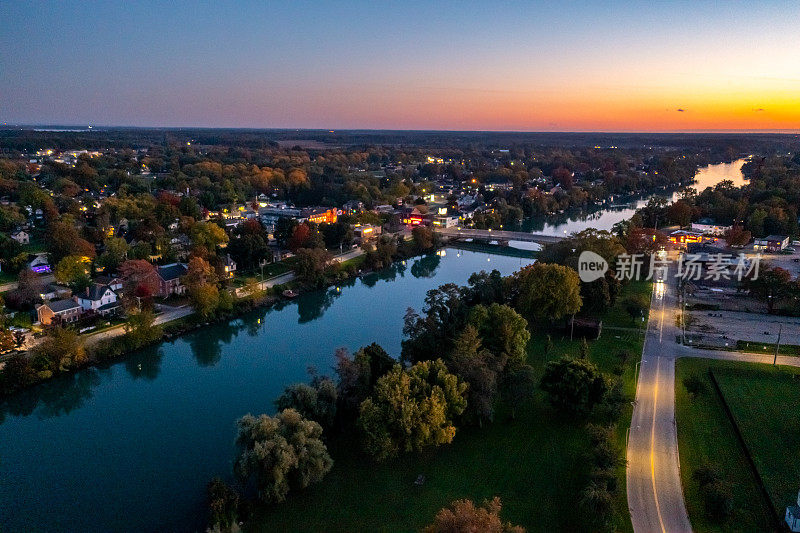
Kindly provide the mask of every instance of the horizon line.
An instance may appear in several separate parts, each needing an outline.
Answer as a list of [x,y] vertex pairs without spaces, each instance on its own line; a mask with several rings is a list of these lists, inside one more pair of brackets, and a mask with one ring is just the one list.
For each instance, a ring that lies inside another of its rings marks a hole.
[[711,133],[726,134],[751,134],[800,135],[800,128],[794,129],[777,129],[773,128],[755,129],[727,129],[719,128],[676,130],[522,130],[487,129],[433,129],[354,127],[340,128],[318,127],[264,127],[242,126],[159,126],[125,125],[68,124],[46,123],[10,123],[4,122],[0,127],[2,129],[68,128],[73,129],[131,129],[154,130],[222,130],[267,131],[327,132],[329,133],[346,132],[451,133],[495,133],[518,134],[707,134]]

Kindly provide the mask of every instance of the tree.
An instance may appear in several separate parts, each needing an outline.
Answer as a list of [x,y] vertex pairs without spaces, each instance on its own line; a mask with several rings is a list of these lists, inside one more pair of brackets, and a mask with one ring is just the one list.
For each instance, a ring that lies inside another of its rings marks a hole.
[[266,259],[270,254],[267,235],[264,229],[257,220],[248,220],[235,229],[232,237],[227,247],[227,251],[233,258],[241,269],[253,269],[258,267],[262,261]]
[[35,303],[41,299],[41,295],[44,291],[44,281],[35,273],[29,269],[24,269],[19,272],[17,288],[8,295],[7,300],[10,306],[16,309],[23,310],[32,309]]
[[133,345],[139,347],[156,341],[163,335],[163,329],[159,326],[155,325],[155,315],[150,309],[142,309],[141,310],[130,312],[124,325],[124,329],[127,337],[131,340]]
[[503,378],[501,393],[504,399],[511,409],[511,414],[512,418],[516,418],[516,410],[518,406],[534,397],[536,382],[535,372],[533,368],[527,364],[521,365],[510,365],[507,369]]
[[318,287],[322,286],[325,282],[325,272],[332,259],[331,254],[323,248],[302,248],[297,251],[297,257],[295,271],[299,278],[306,283]]
[[582,304],[580,293],[580,280],[576,271],[563,265],[541,263],[537,262],[522,269],[514,275],[514,283],[518,292],[515,299],[515,307],[530,321],[548,320],[553,321],[578,312]]
[[607,523],[613,513],[614,497],[605,485],[592,480],[581,493],[580,504],[585,511],[587,515],[593,517],[592,521],[598,525]]
[[84,256],[74,255],[68,255],[59,261],[54,270],[54,278],[61,283],[68,284],[76,284],[81,281],[90,281],[89,277],[89,264]]
[[140,259],[134,259],[123,262],[119,268],[120,278],[123,285],[123,294],[129,304],[136,302],[136,298],[151,298],[160,292],[160,281],[156,267],[146,260]]
[[295,227],[299,225],[296,219],[287,217],[280,217],[275,224],[273,234],[278,243],[279,246],[286,247],[291,236],[293,235]]
[[423,226],[417,226],[412,229],[412,239],[417,250],[422,252],[429,250],[434,247],[435,236],[431,228]]
[[210,530],[215,531],[230,532],[237,521],[239,501],[239,495],[237,491],[229,486],[220,477],[215,477],[209,483],[207,487],[207,497],[209,512],[209,522]]
[[470,303],[474,305],[478,304],[489,305],[493,303],[503,303],[504,299],[504,295],[503,278],[499,271],[495,269],[489,273],[482,271],[471,274],[468,280],[468,298]]
[[215,271],[207,261],[200,257],[196,256],[189,261],[186,274],[182,279],[183,284],[186,286],[189,297],[196,312],[203,318],[208,318],[217,308],[220,302],[220,293],[216,284],[217,278]]
[[378,380],[392,369],[396,362],[380,345],[373,343],[360,348],[351,359],[346,349],[340,349],[336,351],[337,364],[336,371],[338,376],[337,393],[339,404],[347,417],[356,418],[361,403],[372,393],[374,387]]
[[407,338],[402,341],[402,360],[413,362],[428,360],[440,354],[445,354],[451,351],[455,337],[461,331],[467,320],[469,308],[463,296],[463,289],[454,284],[450,283],[428,291],[425,299],[424,316],[419,315],[409,308],[404,319],[403,333]]
[[127,257],[128,252],[130,248],[124,238],[110,237],[105,240],[105,249],[98,259],[98,264],[111,271],[116,271],[122,263]]
[[66,222],[55,222],[49,228],[46,242],[51,261],[57,263],[66,256],[71,255],[85,256],[91,259],[95,257],[96,253],[94,245],[82,238],[74,226]]
[[453,420],[463,412],[466,407],[465,393],[468,386],[450,373],[441,358],[434,361],[422,361],[405,371],[399,364],[378,380],[373,395],[361,404],[358,423],[363,439],[364,449],[378,461],[396,456],[400,453],[414,451],[450,443],[455,436],[456,430]]
[[87,362],[88,358],[81,339],[75,331],[59,327],[50,328],[47,337],[32,350],[32,365],[38,371],[47,373],[47,376],[60,373],[81,366]]
[[8,395],[13,393],[36,382],[37,380],[37,372],[32,366],[30,359],[24,354],[17,354],[11,356],[6,362],[0,375],[0,395]]
[[743,226],[735,225],[730,230],[726,231],[724,237],[727,244],[731,247],[742,247],[749,243],[752,237],[751,231],[744,230]]
[[606,379],[594,364],[584,359],[573,359],[567,356],[547,363],[540,384],[540,388],[545,391],[551,404],[560,411],[575,415],[587,415],[603,398],[608,388]]
[[229,239],[223,228],[212,222],[198,222],[192,226],[189,237],[195,247],[201,247],[213,254],[219,245],[227,243]]
[[293,409],[286,409],[273,418],[263,414],[258,417],[248,414],[238,420],[238,435],[236,440],[239,451],[234,468],[239,479],[254,486],[263,502],[283,502],[290,490],[302,489],[322,480],[332,467],[333,462],[322,439],[322,427],[316,422],[307,420]]
[[317,422],[325,429],[332,427],[336,416],[337,398],[337,387],[330,378],[315,376],[311,384],[300,383],[287,386],[282,394],[275,402],[276,408],[280,411],[287,409],[294,409],[307,419]]
[[768,312],[772,314],[779,300],[785,297],[790,291],[792,279],[790,272],[780,267],[767,267],[762,269],[757,277],[751,277],[746,280],[746,285],[750,292],[757,298],[767,304]]
[[451,503],[450,507],[441,509],[437,514],[433,523],[424,529],[424,533],[465,533],[469,532],[494,533],[524,533],[525,529],[520,526],[515,526],[507,522],[503,522],[499,515],[502,508],[501,501],[497,496],[491,500],[484,501],[481,507],[476,507],[471,500],[457,500]]
[[495,354],[489,350],[482,347],[481,339],[475,326],[468,324],[460,335],[456,338],[453,350],[448,359],[449,367],[455,375],[468,384],[467,395],[467,411],[481,426],[484,420],[492,420],[498,389],[499,376],[505,368],[508,358],[503,352]]
[[496,355],[502,355],[516,363],[524,363],[527,357],[527,346],[530,336],[528,329],[528,322],[512,308],[506,305],[494,303],[488,306],[480,305],[475,306],[470,313],[468,322],[476,328],[479,333],[484,347]]

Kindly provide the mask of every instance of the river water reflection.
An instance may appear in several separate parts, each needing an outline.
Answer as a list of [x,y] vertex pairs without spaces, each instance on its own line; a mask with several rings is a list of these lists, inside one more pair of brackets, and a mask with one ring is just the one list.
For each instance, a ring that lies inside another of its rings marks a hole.
[[507,275],[532,260],[448,248],[443,254],[417,258],[334,288],[302,295],[299,299],[275,309],[255,312],[228,324],[209,327],[152,349],[141,351],[112,366],[91,368],[21,393],[0,407],[0,531],[195,530],[204,526],[204,486],[212,476],[231,474],[236,418],[246,413],[273,412],[272,402],[287,384],[306,380],[309,365],[330,374],[334,349],[341,346],[354,350],[375,340],[396,356],[400,351],[403,317],[408,307],[421,308],[427,290],[448,282],[464,284],[473,271],[497,269]]

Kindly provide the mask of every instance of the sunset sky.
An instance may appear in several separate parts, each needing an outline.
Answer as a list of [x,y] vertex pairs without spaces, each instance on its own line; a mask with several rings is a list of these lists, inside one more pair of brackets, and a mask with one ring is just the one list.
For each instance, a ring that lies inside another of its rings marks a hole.
[[0,5],[0,123],[287,128],[339,128],[567,131],[800,130],[800,2],[426,2],[255,2],[28,2],[1,0]]

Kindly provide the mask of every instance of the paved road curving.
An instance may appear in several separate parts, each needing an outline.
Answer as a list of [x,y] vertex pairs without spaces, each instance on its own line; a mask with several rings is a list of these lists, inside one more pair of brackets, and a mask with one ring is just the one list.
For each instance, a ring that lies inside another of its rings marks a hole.
[[[636,401],[633,414],[627,451],[627,495],[633,528],[636,533],[669,532],[690,532],[691,528],[682,493],[675,414],[675,360],[680,357],[693,357],[748,362],[772,363],[773,355],[707,350],[680,345],[677,341],[680,331],[676,324],[678,305],[675,277],[666,275],[662,283],[657,283],[652,297],[650,313],[637,386]],[[800,367],[800,357],[778,356],[778,364]]]

